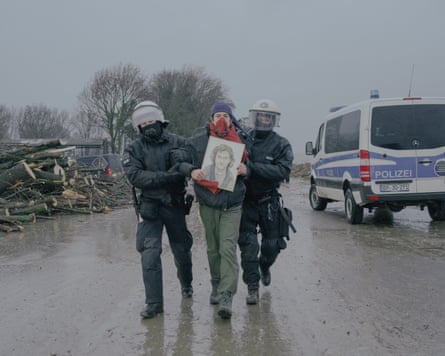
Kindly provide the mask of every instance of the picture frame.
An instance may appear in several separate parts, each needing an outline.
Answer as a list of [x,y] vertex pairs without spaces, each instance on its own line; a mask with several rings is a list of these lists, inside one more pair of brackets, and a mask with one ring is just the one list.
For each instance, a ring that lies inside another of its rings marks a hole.
[[218,188],[224,190],[233,192],[235,186],[237,175],[237,168],[242,159],[243,153],[246,146],[242,143],[236,142],[210,136],[205,153],[203,163],[201,168],[207,172],[207,180],[212,181],[218,181]]

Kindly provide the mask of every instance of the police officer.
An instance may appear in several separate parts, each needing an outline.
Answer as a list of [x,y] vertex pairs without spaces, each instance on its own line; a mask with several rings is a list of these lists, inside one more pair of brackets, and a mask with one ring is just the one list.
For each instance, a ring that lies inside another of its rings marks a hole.
[[[289,180],[293,157],[292,147],[287,139],[274,132],[273,128],[279,125],[280,111],[274,102],[270,100],[264,99],[255,103],[249,111],[249,119],[252,129],[251,140],[245,140],[249,153],[247,165],[246,196],[243,203],[242,216],[240,227],[239,245],[241,253],[241,264],[243,271],[242,277],[248,288],[248,294],[246,300],[246,304],[257,304],[259,297],[259,283],[260,277],[264,286],[268,286],[271,282],[270,267],[275,261],[281,249],[286,248],[286,243],[280,233],[280,196],[278,190],[281,182]],[[257,237],[259,231],[261,235],[261,247]]]
[[165,226],[177,271],[177,275],[181,285],[182,296],[186,298],[191,297],[193,293],[192,284],[192,261],[191,257],[192,237],[186,226],[184,197],[185,193],[186,181],[182,175],[168,171],[175,162],[171,162],[172,153],[184,146],[184,138],[164,131],[168,123],[164,118],[162,110],[156,103],[149,101],[143,101],[136,106],[131,118],[133,126],[139,131],[140,137],[125,149],[123,163],[126,174],[131,184],[141,191],[139,199],[139,209],[140,219],[137,227],[136,248],[141,255],[142,272],[145,289],[145,299],[146,307],[141,313],[142,318],[152,318],[156,315],[163,312],[163,289],[161,256],[162,248],[162,233]]

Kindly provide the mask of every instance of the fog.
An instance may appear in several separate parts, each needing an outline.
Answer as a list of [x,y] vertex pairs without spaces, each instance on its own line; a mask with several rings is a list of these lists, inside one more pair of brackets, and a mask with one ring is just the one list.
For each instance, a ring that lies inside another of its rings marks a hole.
[[164,69],[180,69],[187,65],[203,67],[207,73],[222,80],[236,106],[235,116],[245,116],[253,102],[265,98],[275,101],[282,111],[281,127],[277,130],[290,139],[297,157],[304,152],[304,142],[315,138],[319,123],[332,106],[350,104],[368,98],[371,89],[378,89],[382,97],[422,96],[445,96],[445,50],[442,44],[444,3],[438,0],[415,1],[411,0],[362,1],[344,0],[311,2],[295,0],[264,1],[242,0],[229,0],[222,2],[199,0],[184,2],[178,0],[156,1],[81,0],[74,2],[51,0],[29,1],[3,1],[0,5],[0,104],[16,106],[39,103],[70,111],[74,111],[78,95],[97,71],[122,63],[137,65],[149,76]]

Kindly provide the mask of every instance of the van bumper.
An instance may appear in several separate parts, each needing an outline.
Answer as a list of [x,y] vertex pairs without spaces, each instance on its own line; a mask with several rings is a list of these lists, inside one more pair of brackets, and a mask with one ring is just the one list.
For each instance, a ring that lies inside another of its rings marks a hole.
[[377,194],[373,193],[370,187],[362,187],[361,194],[362,201],[361,206],[375,206],[384,205],[387,203],[396,203],[404,205],[419,205],[426,204],[430,202],[439,201],[445,201],[445,192],[416,193],[402,194],[398,193],[394,194]]

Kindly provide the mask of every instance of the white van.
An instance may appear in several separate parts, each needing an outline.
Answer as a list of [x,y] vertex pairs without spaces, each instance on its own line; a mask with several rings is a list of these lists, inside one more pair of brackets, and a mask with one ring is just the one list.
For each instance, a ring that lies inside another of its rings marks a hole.
[[311,185],[309,195],[310,204],[314,210],[324,210],[329,202],[344,201],[346,217],[350,224],[362,223],[364,208],[371,210],[377,207],[386,207],[395,213],[408,206],[419,206],[422,211],[426,206],[432,220],[445,220],[445,98],[433,98],[407,97],[409,98],[372,99],[339,109],[330,113],[320,127],[315,145],[311,142],[306,142],[306,154],[314,157],[311,175]]

